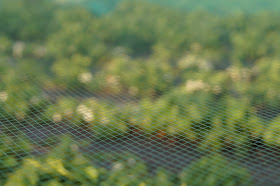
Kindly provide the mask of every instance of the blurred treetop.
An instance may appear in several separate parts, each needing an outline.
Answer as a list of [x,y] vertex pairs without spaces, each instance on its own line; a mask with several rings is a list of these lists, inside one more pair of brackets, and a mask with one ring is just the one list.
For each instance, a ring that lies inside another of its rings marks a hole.
[[[280,1],[276,0],[210,0],[212,1],[206,0],[199,0],[201,1],[193,0],[175,0],[177,1],[171,0],[143,0],[150,2],[161,5],[171,7],[185,11],[189,11],[204,10],[220,14],[231,14],[237,12],[253,13],[265,11],[276,11],[276,12],[280,11]],[[77,1],[69,0],[54,0],[61,3],[61,2],[68,3],[66,2],[75,3],[79,3],[83,4],[88,7],[94,12],[100,15],[110,12],[116,6],[122,1],[126,0],[81,0]],[[144,1],[142,0],[133,0],[136,1]],[[128,1],[134,1],[130,0]]]

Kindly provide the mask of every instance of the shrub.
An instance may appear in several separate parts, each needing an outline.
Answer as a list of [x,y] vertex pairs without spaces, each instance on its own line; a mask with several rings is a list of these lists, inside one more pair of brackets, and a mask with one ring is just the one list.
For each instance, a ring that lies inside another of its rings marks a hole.
[[211,156],[204,157],[194,162],[187,168],[181,173],[180,177],[183,184],[194,185],[192,186],[207,185],[211,186],[218,185],[252,185],[252,180],[250,174],[246,168],[241,166],[237,163],[233,162],[226,158],[218,154],[215,155],[211,154]]

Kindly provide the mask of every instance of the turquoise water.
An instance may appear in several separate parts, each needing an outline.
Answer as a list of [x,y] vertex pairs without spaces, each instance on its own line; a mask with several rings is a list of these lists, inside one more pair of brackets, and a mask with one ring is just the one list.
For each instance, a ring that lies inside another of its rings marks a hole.
[[[151,2],[165,6],[176,8],[184,11],[205,10],[221,14],[228,14],[236,12],[236,11],[248,13],[253,13],[263,11],[271,11],[280,12],[280,0],[138,0],[141,1],[147,1]],[[123,0],[87,0],[84,5],[90,9],[97,14],[105,14],[110,11]]]

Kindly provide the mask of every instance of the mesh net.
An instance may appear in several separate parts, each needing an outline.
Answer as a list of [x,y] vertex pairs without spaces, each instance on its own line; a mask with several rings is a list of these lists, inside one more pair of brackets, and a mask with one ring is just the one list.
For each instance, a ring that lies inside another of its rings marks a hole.
[[[53,25],[46,20],[42,22],[56,29],[49,29],[43,34],[37,33],[35,21],[26,16],[22,19],[32,28],[16,32],[8,25],[0,34],[0,100],[0,185],[103,185],[179,185],[183,186],[220,185],[280,185],[280,98],[279,81],[280,65],[277,55],[278,40],[274,37],[279,25],[277,15],[262,14],[264,28],[259,28],[259,17],[239,15],[219,20],[211,14],[207,14],[205,19],[210,24],[204,28],[209,30],[216,29],[217,37],[203,38],[197,43],[193,43],[179,31],[194,26],[196,30],[189,30],[190,38],[200,39],[194,33],[202,26],[193,22],[183,21],[178,27],[172,26],[174,20],[184,19],[183,13],[171,12],[164,7],[157,8],[155,4],[139,4],[140,9],[133,9],[136,14],[126,14],[126,10],[138,5],[127,2],[112,13],[104,17],[95,17],[85,10],[73,8],[54,11],[53,5],[38,10],[42,19],[46,17],[58,21]],[[14,17],[20,9],[7,6],[0,13],[0,23],[6,24],[3,14],[14,21],[19,19]],[[187,20],[201,20],[203,16],[202,12],[188,15]],[[219,48],[227,43],[224,32],[233,37],[227,49]],[[249,37],[262,42],[262,48],[259,48],[246,39]],[[168,31],[178,33],[178,37],[157,31],[171,26]],[[159,16],[147,21],[144,15],[154,15],[156,11]],[[34,1],[22,0],[22,6]],[[255,32],[246,30],[249,23]],[[96,39],[92,34],[93,30],[98,30]],[[109,25],[115,22],[116,17],[120,22],[116,25]],[[174,47],[167,47],[165,41]],[[245,25],[239,24],[240,20],[244,21]],[[86,41],[94,41],[93,46]],[[270,22],[266,24],[265,15]],[[45,27],[38,23],[39,29]],[[104,33],[109,27],[111,32]],[[225,53],[221,58],[216,57]],[[25,11],[21,15],[28,15]],[[161,19],[164,14],[169,15]]]

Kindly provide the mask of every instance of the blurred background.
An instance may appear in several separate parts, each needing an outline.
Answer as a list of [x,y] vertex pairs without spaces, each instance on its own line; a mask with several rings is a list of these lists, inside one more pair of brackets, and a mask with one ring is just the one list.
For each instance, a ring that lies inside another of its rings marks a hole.
[[64,0],[0,0],[0,185],[176,185],[279,185],[280,167],[280,12],[280,1],[272,0],[200,0]]

